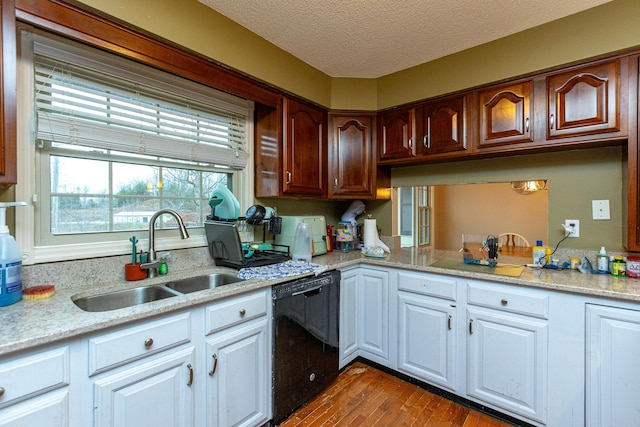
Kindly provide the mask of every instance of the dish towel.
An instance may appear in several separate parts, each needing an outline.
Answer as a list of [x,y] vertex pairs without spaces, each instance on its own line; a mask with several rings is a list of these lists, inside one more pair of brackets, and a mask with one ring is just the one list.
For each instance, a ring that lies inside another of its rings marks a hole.
[[264,266],[243,268],[239,270],[238,275],[240,279],[246,280],[254,278],[260,278],[266,280],[298,275],[313,272],[317,275],[327,270],[329,266],[319,264],[311,263],[304,261],[286,261],[286,262]]

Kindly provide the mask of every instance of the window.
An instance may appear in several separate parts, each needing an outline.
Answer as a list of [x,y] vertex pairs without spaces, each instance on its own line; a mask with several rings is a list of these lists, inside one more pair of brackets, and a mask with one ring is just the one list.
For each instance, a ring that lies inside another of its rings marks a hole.
[[[251,168],[252,104],[247,101],[91,48],[34,32],[22,31],[21,38],[19,97],[21,116],[33,118],[18,122],[19,145],[24,156],[19,162],[29,176],[19,178],[15,200],[33,199],[34,206],[30,214],[16,221],[19,244],[31,257],[26,263],[127,253],[131,234],[146,237],[151,215],[161,208],[175,209],[190,229],[190,239],[181,242],[175,230],[164,232],[166,247],[156,242],[158,249],[205,245],[203,222],[212,211],[207,202],[215,185],[225,185],[247,206],[253,197],[249,179]],[[158,228],[171,228],[176,226],[173,216],[165,215],[159,218]],[[162,239],[163,233],[159,230],[156,237]]]

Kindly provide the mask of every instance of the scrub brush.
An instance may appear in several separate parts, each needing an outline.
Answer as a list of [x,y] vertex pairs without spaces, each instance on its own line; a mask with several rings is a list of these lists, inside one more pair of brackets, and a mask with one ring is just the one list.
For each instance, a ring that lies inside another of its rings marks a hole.
[[35,300],[47,298],[52,297],[55,293],[55,289],[54,285],[39,285],[23,289],[23,299],[28,300]]

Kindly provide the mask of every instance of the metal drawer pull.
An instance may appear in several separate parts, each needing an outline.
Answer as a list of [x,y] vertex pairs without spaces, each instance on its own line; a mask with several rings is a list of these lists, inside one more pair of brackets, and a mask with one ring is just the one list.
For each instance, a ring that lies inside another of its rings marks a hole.
[[553,130],[555,125],[555,121],[554,114],[551,114],[550,117],[550,129],[552,129]]
[[470,319],[469,322],[469,334],[473,334],[473,326],[472,328],[473,323],[473,319]]
[[188,364],[187,367],[189,370],[189,380],[187,384],[189,386],[191,386],[193,383],[193,379],[194,373],[193,368],[191,364]]
[[0,397],[2,397],[4,395],[5,391],[6,390],[2,387],[0,387]]
[[336,177],[334,180],[334,187],[337,188],[338,186],[338,180]]
[[207,373],[211,376],[213,376],[215,373],[217,369],[218,359],[216,354],[213,354],[213,356],[214,362],[212,370]]
[[239,310],[239,313],[241,317],[244,317],[246,314],[246,310],[243,308]]
[[504,306],[505,306],[509,303],[508,302],[506,299],[502,299],[501,301],[501,305]]
[[144,342],[144,346],[148,348],[152,346],[154,342],[152,338],[147,338]]
[[528,132],[529,132],[529,118],[526,118],[525,123],[525,131]]
[[291,172],[287,171],[286,172],[286,184],[290,184],[291,183],[291,179],[292,177]]
[[452,317],[450,314],[448,317],[448,330],[451,330],[452,328],[451,321]]

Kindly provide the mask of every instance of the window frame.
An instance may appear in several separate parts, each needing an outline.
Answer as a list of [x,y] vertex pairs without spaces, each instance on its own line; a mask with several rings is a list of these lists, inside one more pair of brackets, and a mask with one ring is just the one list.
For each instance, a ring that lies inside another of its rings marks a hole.
[[[18,118],[17,122],[18,168],[18,183],[15,187],[15,200],[31,202],[28,206],[16,213],[16,225],[15,236],[23,253],[23,264],[30,264],[128,254],[131,248],[128,239],[115,238],[106,241],[53,245],[38,244],[35,223],[44,210],[44,204],[40,203],[36,180],[37,156],[35,144],[35,118],[32,50],[28,46],[33,43],[34,34],[41,34],[36,29],[20,25],[18,41]],[[248,157],[245,169],[239,170],[231,170],[236,195],[242,207],[253,204],[253,102],[245,101],[250,106],[246,122],[246,150]],[[203,228],[190,228],[190,239],[181,240],[176,230],[157,230],[155,234],[156,240],[156,250],[166,250],[207,246]],[[191,85],[203,85],[159,70],[151,69],[146,65],[137,63],[128,58],[117,58],[131,66],[140,67],[154,75],[159,73],[172,79],[177,78]],[[78,47],[77,42],[46,33],[46,38],[53,38],[56,42],[69,43]],[[147,233],[143,232],[139,239],[141,250],[148,248]],[[223,99],[238,100],[235,96],[220,92]],[[94,50],[91,46],[80,45],[80,47]],[[104,55],[113,56],[112,52]]]

